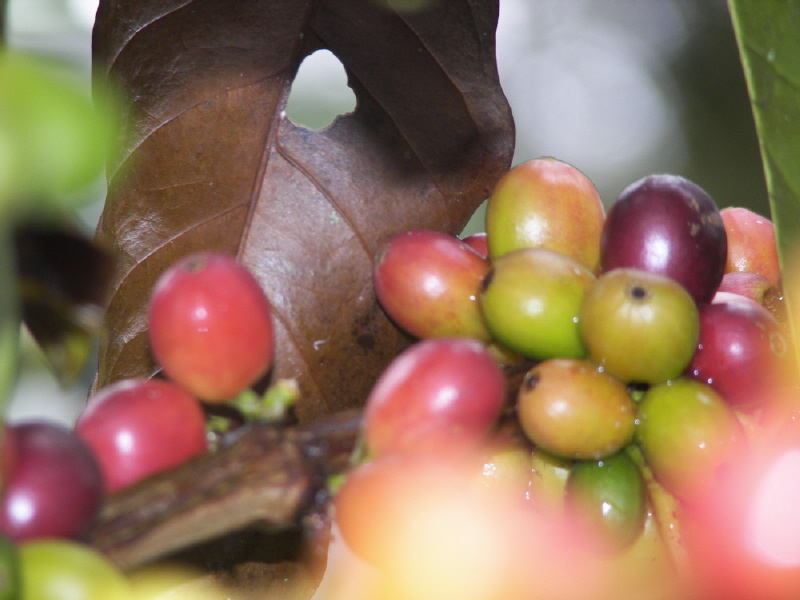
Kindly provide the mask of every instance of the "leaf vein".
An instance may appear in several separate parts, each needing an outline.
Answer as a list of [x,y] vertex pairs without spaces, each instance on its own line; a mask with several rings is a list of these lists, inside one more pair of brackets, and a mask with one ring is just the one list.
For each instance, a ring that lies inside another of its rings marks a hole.
[[135,29],[128,31],[121,41],[117,51],[107,64],[108,71],[111,71],[116,63],[117,60],[129,43],[148,27],[174,13],[179,11],[195,2],[195,0],[186,0],[185,2],[166,11],[158,15],[154,18]]
[[308,169],[291,155],[282,144],[278,143],[277,148],[280,155],[312,183],[323,195],[328,202],[337,212],[342,218],[352,232],[366,256],[372,259],[373,252],[368,244],[345,209],[337,201],[335,195],[331,193],[323,183]]

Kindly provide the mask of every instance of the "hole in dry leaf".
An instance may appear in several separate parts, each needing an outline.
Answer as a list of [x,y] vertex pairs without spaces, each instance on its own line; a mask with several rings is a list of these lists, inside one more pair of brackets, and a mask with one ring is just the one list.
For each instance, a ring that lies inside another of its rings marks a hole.
[[351,112],[355,109],[356,101],[354,93],[347,85],[347,77],[343,65],[335,55],[327,50],[318,50],[304,59],[300,66],[296,77],[292,85],[286,108],[286,116],[297,124],[312,130],[320,130],[330,125],[337,116]]

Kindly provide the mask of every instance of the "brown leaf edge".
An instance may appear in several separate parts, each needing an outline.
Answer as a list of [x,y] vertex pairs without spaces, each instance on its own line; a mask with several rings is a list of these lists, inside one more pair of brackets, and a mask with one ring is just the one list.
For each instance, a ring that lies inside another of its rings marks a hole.
[[[441,0],[416,13],[393,12],[370,0],[244,0],[228,3],[211,0],[102,0],[92,38],[99,94],[106,82],[114,82],[130,100],[125,151],[110,165],[108,197],[96,238],[113,249],[119,266],[105,322],[107,337],[100,346],[98,387],[125,377],[152,376],[157,370],[148,351],[145,314],[150,290],[157,276],[178,258],[198,249],[214,249],[235,255],[257,275],[275,307],[277,358],[269,379],[296,379],[302,391],[297,413],[303,423],[363,402],[377,375],[410,340],[393,326],[376,303],[371,278],[373,260],[390,236],[408,228],[428,228],[457,234],[511,163],[514,135],[513,120],[497,76],[494,45],[499,3],[495,0]],[[301,59],[320,47],[330,49],[343,63],[357,100],[357,109],[318,133],[295,126],[282,112]]]

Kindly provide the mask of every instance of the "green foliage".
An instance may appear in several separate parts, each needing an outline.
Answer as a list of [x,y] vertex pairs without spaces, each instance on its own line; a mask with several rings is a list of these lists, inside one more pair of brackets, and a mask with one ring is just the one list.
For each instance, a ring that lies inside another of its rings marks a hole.
[[[760,146],[772,217],[775,225],[790,317],[794,306],[800,306],[791,277],[797,265],[797,253],[800,240],[800,104],[800,38],[797,34],[797,25],[800,21],[800,0],[728,0],[751,101]],[[792,323],[795,333],[800,324]]]
[[7,13],[7,4],[6,0],[0,0],[0,48],[4,44],[5,36],[5,32]]
[[[63,222],[65,212],[79,206],[92,196],[83,191],[102,174],[106,156],[119,129],[116,109],[111,106],[97,106],[75,85],[57,76],[45,63],[12,51],[0,49],[0,405],[7,398],[16,378],[19,333],[26,303],[25,289],[46,290],[48,298],[53,296],[55,286],[44,282],[61,281],[75,289],[75,277],[64,277],[63,261],[76,258],[76,244],[69,244],[57,259],[58,266],[28,263],[24,266],[18,259],[17,250],[20,228],[34,222]],[[61,349],[59,360],[70,368],[61,368],[61,375],[66,377],[77,368],[75,363],[87,360],[86,343],[75,331],[81,334],[87,329],[68,317],[49,321],[60,325],[47,329],[48,338],[58,340],[49,347]],[[83,303],[85,285],[80,288],[78,295],[61,294],[66,298],[79,298],[74,310],[61,301],[58,311],[49,310],[48,316],[56,314],[80,314],[77,305]],[[75,259],[71,270],[76,273],[89,266],[87,262]],[[19,283],[20,268],[27,276],[24,287]],[[38,323],[44,322],[44,310],[37,310]]]
[[84,201],[85,196],[77,193],[95,180],[101,174],[109,148],[118,129],[114,111],[109,107],[98,107],[70,82],[58,78],[45,64],[9,51],[0,53],[0,172],[0,211],[6,215],[21,209],[28,211],[60,206],[73,207]]

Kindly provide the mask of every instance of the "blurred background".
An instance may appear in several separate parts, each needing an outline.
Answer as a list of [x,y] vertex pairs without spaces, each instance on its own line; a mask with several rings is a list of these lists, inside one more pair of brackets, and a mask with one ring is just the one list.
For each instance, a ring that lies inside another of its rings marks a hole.
[[[608,206],[630,182],[653,172],[669,172],[684,175],[708,191],[720,206],[745,206],[767,216],[769,211],[755,132],[738,55],[725,0],[500,0],[497,52],[499,75],[516,120],[515,164],[539,156],[553,156],[577,166],[594,182]],[[91,29],[98,0],[6,0],[6,41],[10,47],[42,54],[59,61],[88,89],[91,72]],[[330,52],[320,51],[304,60],[290,96],[286,114],[298,123],[317,130],[328,125],[336,115],[354,109],[356,100],[347,86],[343,67]],[[89,369],[80,384],[68,390],[60,390],[29,341],[25,343],[23,373],[7,417],[14,421],[46,414],[69,424],[85,399],[94,368]],[[89,232],[93,229],[102,208],[103,184],[98,181],[96,202],[80,214]],[[483,216],[479,210],[464,233],[483,230]]]

